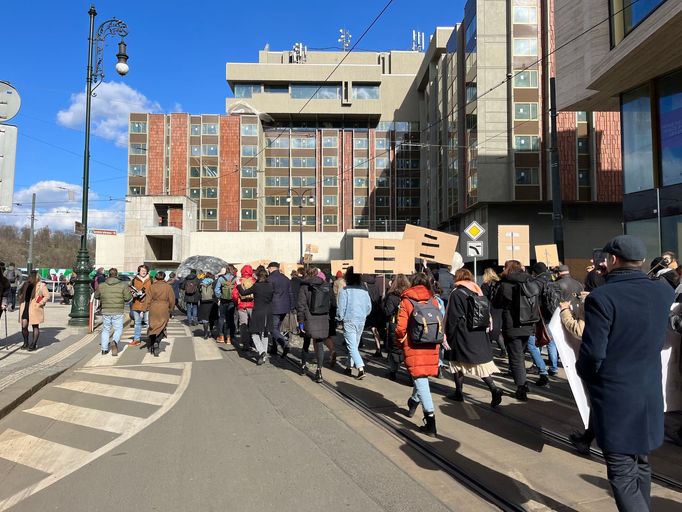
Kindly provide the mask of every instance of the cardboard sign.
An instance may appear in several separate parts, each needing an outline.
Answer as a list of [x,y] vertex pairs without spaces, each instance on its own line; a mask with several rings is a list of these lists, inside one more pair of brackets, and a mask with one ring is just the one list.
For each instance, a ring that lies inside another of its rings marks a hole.
[[509,260],[516,260],[527,266],[530,265],[529,225],[498,225],[498,263],[502,265]]
[[413,240],[415,243],[415,250],[414,257],[419,260],[426,259],[424,260],[440,263],[446,265],[450,265],[452,261],[453,255],[456,251],[459,238],[458,235],[451,234],[407,224],[404,231],[403,236],[403,240]]
[[415,244],[414,240],[406,239],[400,240],[353,238],[353,264],[355,272],[366,274],[395,274],[399,273],[410,274],[414,273],[414,264]]
[[536,261],[545,263],[547,267],[552,268],[561,265],[561,263],[559,260],[557,246],[554,244],[547,245],[536,245],[535,247]]
[[288,277],[292,276],[291,275],[291,272],[302,266],[297,263],[280,263],[280,272],[284,275]]
[[316,254],[319,252],[319,249],[317,245],[311,244],[307,244],[305,253]]
[[331,260],[331,266],[332,276],[335,276],[338,271],[345,273],[348,267],[353,266],[353,260]]

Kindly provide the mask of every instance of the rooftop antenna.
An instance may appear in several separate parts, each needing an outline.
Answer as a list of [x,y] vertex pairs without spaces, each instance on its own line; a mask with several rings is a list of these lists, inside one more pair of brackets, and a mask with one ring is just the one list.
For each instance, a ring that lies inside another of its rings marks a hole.
[[294,44],[292,51],[290,52],[291,58],[291,62],[296,63],[302,63],[306,62],[307,58],[307,48],[304,44],[299,42]]
[[419,32],[413,29],[412,34],[412,51],[421,52],[425,51],[425,36],[424,32]]
[[341,28],[340,30],[339,28],[340,36],[338,42],[342,44],[343,50],[348,53],[350,47],[352,36],[348,30],[343,28]]

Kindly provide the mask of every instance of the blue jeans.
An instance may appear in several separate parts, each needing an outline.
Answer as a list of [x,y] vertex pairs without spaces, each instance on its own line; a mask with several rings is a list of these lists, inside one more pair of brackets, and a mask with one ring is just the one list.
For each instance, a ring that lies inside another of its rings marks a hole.
[[[540,375],[547,375],[548,371],[547,367],[542,357],[540,348],[535,346],[536,338],[533,334],[528,339],[528,348],[534,363],[538,368]],[[550,364],[549,370],[555,373],[558,371],[558,354],[555,342],[554,342],[553,338],[547,346],[547,348]]]
[[186,309],[187,321],[189,325],[193,322],[197,322],[198,316],[198,304],[196,303],[186,303]]
[[103,325],[101,335],[101,348],[106,351],[109,347],[109,340],[111,330],[113,326],[113,341],[119,344],[123,330],[124,314],[103,314],[102,317]]
[[430,390],[428,377],[420,377],[412,379],[414,384],[413,389],[412,400],[421,403],[424,413],[427,414],[434,412],[434,406]]
[[235,307],[234,302],[221,300],[219,307],[218,330],[218,335],[228,336],[234,339],[236,330],[235,321]]
[[134,340],[141,340],[142,320],[144,316],[144,320],[148,325],[149,312],[133,311],[134,323]]
[[344,338],[347,350],[350,358],[349,367],[353,367],[354,366],[359,369],[364,368],[364,363],[359,351],[359,346],[364,328],[364,322],[360,323],[356,323],[349,321],[344,321]]
[[272,339],[273,343],[277,343],[284,347],[288,346],[288,342],[286,338],[282,335],[280,328],[282,322],[287,314],[272,314],[271,321],[272,319],[272,327],[270,332]]

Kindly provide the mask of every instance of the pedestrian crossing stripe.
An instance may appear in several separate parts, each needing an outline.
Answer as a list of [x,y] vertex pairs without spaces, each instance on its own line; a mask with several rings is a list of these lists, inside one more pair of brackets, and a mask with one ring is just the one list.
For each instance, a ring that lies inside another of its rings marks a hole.
[[192,362],[159,365],[159,368],[174,368],[181,372],[177,375],[155,373],[152,366],[149,371],[114,368],[93,368],[76,374],[84,377],[89,374],[106,375],[113,378],[129,378],[151,382],[163,382],[176,385],[174,391],[169,393],[154,392],[116,384],[102,384],[78,378],[60,383],[56,387],[104,399],[114,398],[155,405],[159,408],[146,418],[85,407],[64,402],[43,400],[21,412],[44,417],[67,424],[82,426],[112,433],[119,433],[117,437],[92,452],[38,437],[11,428],[0,433],[0,458],[45,473],[44,477],[9,497],[0,500],[0,512],[7,510],[23,500],[65,477],[120,445],[167,413],[177,402],[187,389],[191,378]]

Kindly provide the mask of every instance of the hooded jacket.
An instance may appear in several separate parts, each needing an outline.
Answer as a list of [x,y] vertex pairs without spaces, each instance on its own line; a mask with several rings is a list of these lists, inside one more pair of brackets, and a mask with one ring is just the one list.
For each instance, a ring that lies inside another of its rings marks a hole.
[[232,296],[238,310],[253,309],[254,305],[253,295],[247,291],[255,282],[253,275],[253,268],[249,265],[245,265],[241,271],[241,277],[237,279],[236,285],[233,289]]
[[128,285],[115,277],[110,277],[100,284],[95,292],[95,298],[100,300],[102,307],[102,313],[109,315],[122,315],[124,312],[125,304],[133,299]]
[[395,342],[397,346],[402,346],[405,357],[405,365],[411,377],[415,378],[433,376],[437,376],[438,372],[440,345],[436,344],[413,344],[408,335],[408,322],[413,310],[413,306],[409,299],[419,302],[431,301],[438,308],[439,303],[426,287],[420,285],[415,287],[408,288],[402,295],[396,328],[396,338]]
[[300,289],[297,304],[297,315],[299,323],[303,323],[305,334],[314,339],[327,339],[329,332],[329,313],[314,315],[310,312],[309,306],[311,301],[312,293],[312,287],[323,284],[325,282],[320,278],[316,276],[306,278],[303,282]]
[[493,306],[502,310],[502,330],[504,335],[509,338],[526,337],[535,333],[535,325],[521,325],[519,319],[519,307],[518,303],[520,291],[520,284],[530,280],[531,276],[525,272],[514,272],[503,276],[498,287],[493,300]]
[[185,292],[184,298],[184,302],[192,304],[198,304],[200,300],[200,283],[195,272],[191,272],[184,280],[180,285],[180,289],[185,290],[187,285],[191,280],[195,282],[196,293],[189,295]]

